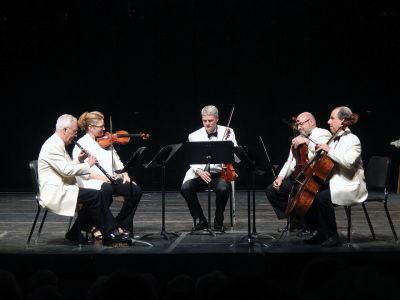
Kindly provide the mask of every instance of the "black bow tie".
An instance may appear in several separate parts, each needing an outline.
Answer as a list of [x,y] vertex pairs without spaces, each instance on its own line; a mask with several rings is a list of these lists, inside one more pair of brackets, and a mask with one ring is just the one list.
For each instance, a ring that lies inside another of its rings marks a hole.
[[206,133],[208,134],[208,138],[212,137],[213,136],[218,137],[217,131],[216,131],[212,133]]
[[336,136],[334,139],[334,141],[339,141],[342,136]]

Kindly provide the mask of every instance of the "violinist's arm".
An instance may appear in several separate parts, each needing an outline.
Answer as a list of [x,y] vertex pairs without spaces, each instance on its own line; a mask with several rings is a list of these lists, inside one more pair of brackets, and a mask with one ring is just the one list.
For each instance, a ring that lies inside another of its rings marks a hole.
[[87,179],[95,179],[110,183],[110,181],[105,175],[92,172],[92,173],[89,174],[89,178]]
[[328,153],[330,149],[329,145],[325,144],[317,144],[315,148],[316,150],[316,152],[320,152],[323,151],[327,153]]
[[198,169],[197,168],[196,173],[205,183],[207,183],[211,182],[211,176],[209,172],[202,169]]
[[132,181],[131,180],[127,172],[125,172],[120,175],[122,175],[123,183],[128,182],[128,183]]
[[280,176],[278,176],[273,183],[273,185],[274,189],[279,190],[280,187],[284,178]]
[[302,144],[307,144],[308,146],[309,140],[309,139],[300,135],[292,139],[292,145],[293,145],[296,150],[298,146]]

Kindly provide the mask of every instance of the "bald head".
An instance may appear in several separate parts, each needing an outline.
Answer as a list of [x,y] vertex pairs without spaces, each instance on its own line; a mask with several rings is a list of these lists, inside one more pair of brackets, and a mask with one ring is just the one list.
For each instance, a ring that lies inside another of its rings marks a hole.
[[311,130],[315,128],[317,126],[316,123],[315,117],[309,112],[303,112],[297,116],[296,121],[297,128],[300,133],[307,136],[311,133]]

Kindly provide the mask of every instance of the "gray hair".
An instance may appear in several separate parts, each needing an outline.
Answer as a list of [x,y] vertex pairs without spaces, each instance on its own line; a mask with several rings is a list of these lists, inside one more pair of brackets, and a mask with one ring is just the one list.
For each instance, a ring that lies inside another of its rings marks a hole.
[[76,117],[73,116],[69,114],[63,114],[57,119],[56,128],[56,132],[60,132],[61,131],[65,128],[70,128],[72,125],[72,123],[77,121]]
[[211,105],[208,105],[204,107],[203,108],[201,111],[201,115],[204,116],[211,116],[209,115],[213,116],[218,117],[218,110],[215,106]]
[[351,109],[345,106],[339,106],[341,107],[336,107],[338,108],[337,117],[341,120],[350,120],[352,117],[352,113]]

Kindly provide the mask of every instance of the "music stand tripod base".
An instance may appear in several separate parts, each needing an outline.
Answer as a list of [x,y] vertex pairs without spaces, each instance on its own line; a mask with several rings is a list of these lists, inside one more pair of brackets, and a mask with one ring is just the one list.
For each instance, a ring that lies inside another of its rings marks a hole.
[[267,244],[262,242],[256,238],[255,238],[251,236],[243,236],[239,241],[234,243],[230,245],[230,247],[234,247],[243,246],[252,247],[256,245],[257,244],[261,246],[261,247],[270,248],[271,246]]
[[148,242],[140,240],[134,239],[136,238],[131,238],[129,242],[127,243],[129,247],[130,246],[134,246],[136,243],[148,246],[153,247],[154,245]]
[[[180,234],[167,232],[165,229],[165,201],[166,179],[166,166],[171,157],[179,150],[182,145],[181,143],[177,144],[173,144],[162,147],[149,163],[144,165],[145,168],[154,167],[160,167],[162,172],[161,173],[161,177],[162,185],[161,189],[162,199],[162,212],[161,210],[162,219],[161,223],[162,223],[161,229],[160,236],[164,238],[165,240],[170,241],[169,236],[179,237]],[[145,235],[141,238],[149,237],[155,235],[155,233],[150,233]]]
[[210,228],[206,228],[206,229],[195,231],[194,230],[190,232],[190,235],[211,235],[215,237],[216,237],[216,233]]
[[[114,173],[120,174],[126,172],[130,171],[129,170],[134,168],[138,163],[146,147],[141,147],[136,150],[122,169],[114,171],[116,172]],[[153,247],[154,245],[148,242],[139,240],[134,238],[133,234],[130,239],[130,240],[127,241],[127,245],[130,246],[134,246],[136,243],[148,246]],[[132,181],[131,184],[133,184]]]
[[[175,237],[179,237],[179,234],[171,232],[163,231],[162,230],[159,234],[159,236],[160,236],[164,239],[168,241],[170,241],[170,237],[171,235]],[[148,233],[150,234],[146,234],[141,237],[141,238],[145,238],[150,237],[158,234],[154,233]]]
[[[235,153],[246,167],[248,175],[247,184],[247,214],[248,228],[247,235],[242,237],[239,241],[230,245],[230,247],[239,246],[246,246],[251,247],[257,244],[263,247],[269,247],[271,246],[260,241],[252,234],[251,225],[251,213],[252,211],[255,218],[255,207],[254,184],[254,163],[242,146],[236,146],[235,149]],[[253,210],[251,207],[251,193],[253,190]],[[253,218],[253,233],[255,233],[255,219]]]

